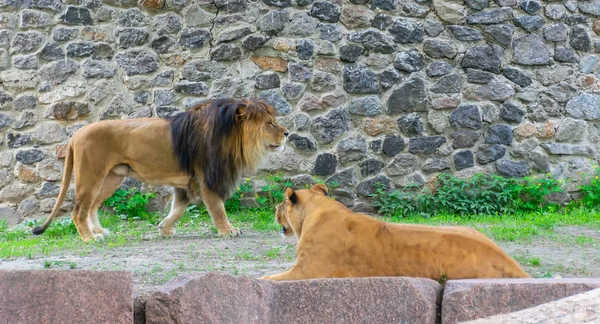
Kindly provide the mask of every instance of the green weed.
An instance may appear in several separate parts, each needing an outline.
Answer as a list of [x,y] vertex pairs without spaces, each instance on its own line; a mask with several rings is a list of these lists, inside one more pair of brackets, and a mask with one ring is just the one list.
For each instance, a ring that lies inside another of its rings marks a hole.
[[254,256],[248,251],[243,250],[243,251],[238,252],[236,256],[240,259],[244,260],[245,261],[252,261],[257,260],[259,259],[255,256]]
[[[254,199],[257,203],[253,206],[242,206],[241,201],[242,198],[251,198],[254,191],[252,182],[248,177],[241,183],[237,189],[225,203],[225,205],[228,211],[250,210],[254,211],[258,209],[271,209],[281,202],[284,197],[284,192],[287,187],[292,187],[293,185],[289,179],[284,176],[283,172],[270,174],[263,179],[267,183],[262,186],[259,191],[254,193]],[[338,182],[330,181],[326,183],[330,191],[340,186]],[[314,176],[315,183],[325,183],[324,181]]]
[[552,278],[553,274],[552,272],[546,272],[545,274],[540,277],[542,278]]
[[513,258],[520,263],[520,264],[528,266],[534,266],[536,267],[541,265],[541,260],[537,257],[531,257],[517,256]]
[[442,213],[461,215],[481,215],[510,214],[543,210],[556,210],[556,206],[546,202],[546,198],[550,193],[562,192],[561,181],[554,179],[549,176],[539,178],[535,176],[518,179],[501,177],[496,175],[477,174],[470,178],[464,180],[442,172],[437,178],[433,192],[428,187],[419,191],[413,186],[399,190],[388,191],[380,184],[375,184],[375,193],[370,196],[375,199],[373,204],[381,215],[391,215],[395,214],[406,215],[415,214],[428,217]]
[[136,188],[131,188],[130,190],[117,189],[114,194],[106,200],[104,201],[104,205],[109,208],[117,215],[126,220],[133,220],[146,219],[152,224],[157,224],[157,215],[154,213],[149,213],[146,209],[150,198],[155,197],[156,193],[142,193]]
[[281,251],[281,247],[272,247],[266,252],[266,256],[269,258],[274,259],[278,257]]
[[[578,187],[582,192],[582,196],[581,203],[587,207],[596,208],[600,205],[600,169],[598,169],[598,166],[594,165],[593,168],[595,170],[595,174],[590,178],[588,183]],[[581,175],[585,178],[584,183],[588,182],[587,181],[587,175]]]
[[284,180],[283,173],[278,173],[276,174],[272,174],[266,177],[267,184],[261,187],[261,192],[256,194],[256,200],[261,207],[265,207],[274,206],[278,204],[283,200],[284,196],[284,191],[286,187],[291,187],[292,183],[288,180]]

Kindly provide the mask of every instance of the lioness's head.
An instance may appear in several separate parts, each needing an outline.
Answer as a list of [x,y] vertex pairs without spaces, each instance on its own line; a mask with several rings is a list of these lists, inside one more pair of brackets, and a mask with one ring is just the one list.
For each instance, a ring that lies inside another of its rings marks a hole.
[[267,150],[278,152],[283,152],[288,134],[288,130],[277,122],[275,109],[269,104],[262,100],[248,99],[242,101],[237,109],[236,116],[243,128],[246,137],[260,139]]
[[309,189],[293,190],[290,188],[285,189],[284,200],[276,208],[276,220],[282,227],[282,234],[287,237],[295,235],[298,239],[301,233],[306,211],[303,203],[316,195],[327,195],[329,189],[323,184],[317,184]]

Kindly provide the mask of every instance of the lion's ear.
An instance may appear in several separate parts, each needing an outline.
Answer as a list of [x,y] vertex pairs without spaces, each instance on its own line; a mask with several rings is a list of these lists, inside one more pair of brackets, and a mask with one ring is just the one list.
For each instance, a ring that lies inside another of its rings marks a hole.
[[328,189],[326,185],[322,184],[316,184],[310,189],[316,191],[320,194],[322,194],[326,196],[328,195]]
[[294,190],[288,187],[289,188],[286,188],[285,194],[289,201],[293,204],[297,204],[298,202],[298,197]]

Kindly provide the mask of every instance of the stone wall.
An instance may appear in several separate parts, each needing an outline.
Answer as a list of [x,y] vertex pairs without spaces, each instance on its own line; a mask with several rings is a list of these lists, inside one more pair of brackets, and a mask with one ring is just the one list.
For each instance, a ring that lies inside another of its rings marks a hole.
[[503,0],[428,1],[388,0],[315,1],[311,0],[140,0],[138,4],[131,0],[0,0],[0,130],[3,140],[0,156],[0,216],[17,222],[28,216],[49,212],[57,194],[66,140],[81,126],[97,120],[148,116],[163,117],[182,111],[204,98],[257,96],[271,101],[292,134],[285,152],[271,156],[261,171],[286,171],[298,186],[310,182],[313,176],[334,179],[343,186],[333,194],[348,205],[360,208],[357,198],[366,197],[377,180],[396,189],[411,183],[424,184],[438,172],[450,171],[462,176],[481,171],[511,176],[550,172],[559,177],[573,178],[568,185],[571,191],[580,183],[579,172],[591,172],[600,140],[600,103],[596,77],[600,48],[600,0],[554,2]]

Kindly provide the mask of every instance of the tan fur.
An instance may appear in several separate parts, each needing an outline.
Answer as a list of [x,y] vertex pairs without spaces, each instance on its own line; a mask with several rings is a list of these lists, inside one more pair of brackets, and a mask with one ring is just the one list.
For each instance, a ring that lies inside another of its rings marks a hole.
[[[170,213],[160,224],[159,228],[161,236],[170,236],[174,234],[173,224],[182,216],[192,197],[188,197],[191,187],[198,186],[202,198],[220,235],[225,236],[237,236],[241,232],[230,224],[227,218],[223,199],[203,186],[196,183],[197,179],[193,179],[181,169],[173,150],[171,130],[167,119],[157,118],[139,118],[141,119],[107,120],[90,124],[76,131],[68,143],[61,190],[51,214],[44,224],[33,230],[35,234],[41,234],[56,216],[63,202],[69,186],[72,172],[74,176],[75,194],[75,202],[72,214],[73,221],[82,240],[86,242],[109,234],[99,223],[97,211],[101,204],[114,193],[125,177],[130,177],[151,185],[163,185],[175,187]],[[230,136],[223,136],[223,141],[209,144],[224,147],[225,152],[231,152],[236,164],[246,172],[253,172],[263,157],[270,151],[281,151],[286,140],[288,129],[276,124],[274,108],[261,102],[247,101],[233,101],[242,107],[236,117],[242,126]],[[244,118],[245,111],[244,105],[252,105],[252,117]],[[205,108],[206,104],[201,104],[191,111],[195,114]],[[201,169],[196,174],[202,180]],[[213,126],[205,123],[204,128]],[[269,145],[277,145],[276,149]]]
[[528,274],[509,256],[504,252],[491,240],[481,233],[471,228],[456,226],[431,226],[388,223],[366,215],[355,213],[340,203],[326,196],[327,187],[320,184],[309,189],[297,190],[287,189],[284,200],[276,209],[276,220],[283,228],[284,235],[298,238],[296,263],[289,271],[261,278],[271,280],[293,280],[341,277],[370,277],[399,276],[428,278],[438,281],[444,276],[448,279],[485,278],[529,278]]

